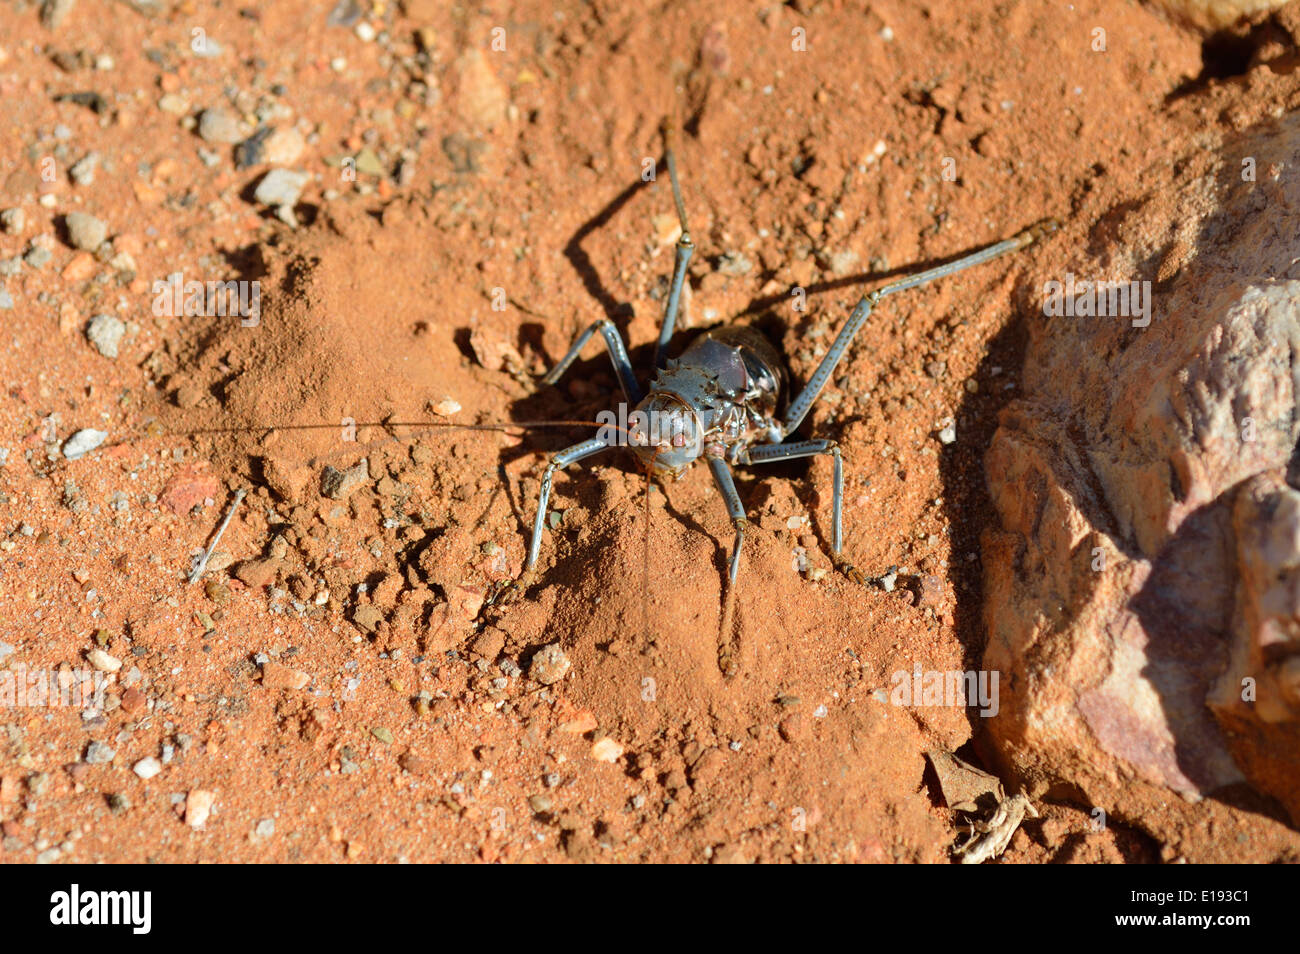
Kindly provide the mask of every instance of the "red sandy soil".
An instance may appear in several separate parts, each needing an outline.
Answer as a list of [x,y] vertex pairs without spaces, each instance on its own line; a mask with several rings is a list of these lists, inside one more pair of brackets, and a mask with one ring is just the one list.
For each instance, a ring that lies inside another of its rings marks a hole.
[[[119,3],[81,1],[53,32],[30,2],[0,7],[0,207],[26,211],[22,235],[0,235],[0,260],[48,235],[52,260],[8,278],[0,444],[11,452],[0,472],[0,639],[14,647],[3,666],[82,668],[97,645],[124,663],[98,717],[65,707],[0,712],[4,861],[947,861],[964,828],[942,799],[923,752],[939,746],[978,759],[979,719],[960,709],[903,709],[878,700],[896,670],[974,668],[981,652],[978,534],[989,518],[981,462],[999,408],[1016,392],[1020,334],[1044,278],[1062,275],[1103,215],[1152,185],[1139,174],[1175,143],[1195,142],[1207,126],[1245,127],[1295,103],[1296,77],[1254,68],[1132,2],[791,4],[364,4],[373,39],[328,23],[329,3],[168,4],[152,18]],[[642,160],[661,155],[660,123],[671,114],[683,124],[679,160],[696,245],[684,329],[744,316],[772,334],[798,380],[810,373],[865,286],[1008,236],[1048,215],[1066,224],[1048,244],[886,302],[849,353],[807,428],[845,448],[847,556],[872,576],[901,566],[905,587],[858,587],[829,569],[829,462],[742,473],[739,484],[751,519],[732,635],[718,631],[730,524],[704,467],[650,495],[631,455],[614,452],[559,475],[538,580],[514,605],[479,607],[485,592],[521,568],[545,454],[584,436],[581,427],[515,433],[361,428],[356,443],[341,441],[340,421],[437,420],[436,407],[459,423],[592,417],[614,401],[615,380],[597,344],[558,389],[537,378],[591,319],[612,315],[644,369],[661,315],[676,232],[667,182],[641,183]],[[1003,862],[1295,859],[1298,835],[1270,818],[1207,801],[1202,824],[1159,844],[1132,818],[1093,833],[1086,807],[1049,803],[1017,833]],[[309,173],[293,229],[251,199],[267,165],[236,169],[232,146],[203,142],[192,119],[215,106],[303,132],[307,148],[291,165]],[[260,280],[262,321],[153,315],[153,282],[175,271],[197,280]],[[218,547],[234,562],[191,586],[185,577],[240,487],[250,492]],[[62,217],[76,210],[104,220],[112,247],[92,256],[69,247]],[[319,494],[320,472],[368,458],[369,481],[343,502]],[[74,462],[46,450],[51,416],[60,442],[82,427],[109,431],[104,447]],[[85,339],[87,321],[106,312],[129,324],[117,359],[104,358]],[[558,641],[573,668],[551,687],[529,678],[532,654]],[[201,829],[186,824],[187,796],[215,792],[215,809]],[[365,149],[383,168],[346,179],[339,161]],[[67,168],[90,151],[101,157],[92,184],[74,184]],[[223,47],[209,59],[189,49],[196,26]],[[92,740],[116,750],[109,764],[83,762]],[[55,96],[98,91],[103,113]],[[143,780],[131,767],[168,754],[160,774]],[[790,308],[794,285],[809,289],[807,312]],[[1092,50],[1090,30],[1107,29],[1106,52]],[[323,431],[268,430],[313,422]],[[957,442],[937,437],[955,418]]]

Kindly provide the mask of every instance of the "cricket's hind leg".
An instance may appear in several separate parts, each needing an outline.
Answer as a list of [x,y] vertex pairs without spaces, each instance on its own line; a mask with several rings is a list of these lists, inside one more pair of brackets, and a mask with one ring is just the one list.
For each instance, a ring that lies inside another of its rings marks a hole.
[[735,528],[735,539],[729,563],[729,584],[734,587],[737,575],[747,521],[743,505],[737,492],[729,466],[723,458],[710,456],[707,461],[717,486],[724,499],[730,517]]
[[816,439],[796,442],[750,447],[741,458],[741,462],[750,465],[769,463],[823,455],[831,455],[833,462],[832,545],[832,557],[835,567],[854,583],[863,584],[867,582],[866,577],[842,556],[842,501],[843,473],[841,453],[835,441],[823,439]]

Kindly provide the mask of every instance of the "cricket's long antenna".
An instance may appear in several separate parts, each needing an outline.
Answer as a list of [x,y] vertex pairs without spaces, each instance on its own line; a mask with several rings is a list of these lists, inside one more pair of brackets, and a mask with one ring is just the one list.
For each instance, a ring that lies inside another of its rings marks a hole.
[[677,172],[675,151],[676,152],[677,129],[675,123],[669,122],[664,125],[665,151],[665,157],[668,168],[673,197],[683,238],[690,244],[688,221],[683,197]]
[[[548,427],[608,427],[613,430],[627,432],[616,424],[603,424],[598,421],[551,419],[545,420],[510,422],[498,424],[473,424],[444,421],[415,421],[411,422],[393,421],[359,422],[349,421],[348,426],[354,428],[375,428],[418,427],[486,431],[506,431],[516,429],[530,429]],[[210,428],[169,432],[174,435],[189,436],[248,433],[261,431],[292,430],[336,430],[340,428],[339,423],[251,425],[219,428]]]

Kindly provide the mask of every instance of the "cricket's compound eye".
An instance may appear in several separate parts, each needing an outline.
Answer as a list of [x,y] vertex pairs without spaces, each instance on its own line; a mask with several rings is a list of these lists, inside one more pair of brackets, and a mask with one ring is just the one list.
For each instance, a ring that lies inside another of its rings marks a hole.
[[642,459],[652,463],[657,470],[679,473],[700,456],[701,449],[696,417],[689,407],[677,398],[662,394],[651,394],[628,418],[628,442]]

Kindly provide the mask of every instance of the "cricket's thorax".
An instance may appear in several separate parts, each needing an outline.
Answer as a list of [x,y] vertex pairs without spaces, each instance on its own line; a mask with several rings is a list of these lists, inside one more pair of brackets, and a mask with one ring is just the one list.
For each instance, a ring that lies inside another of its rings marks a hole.
[[633,445],[639,455],[652,463],[657,471],[679,475],[701,456],[722,456],[735,462],[746,448],[756,443],[779,442],[782,436],[778,415],[785,396],[787,376],[777,351],[758,331],[747,327],[728,327],[708,332],[695,339],[677,359],[668,361],[652,382],[650,393],[637,409],[644,412],[633,429]]

